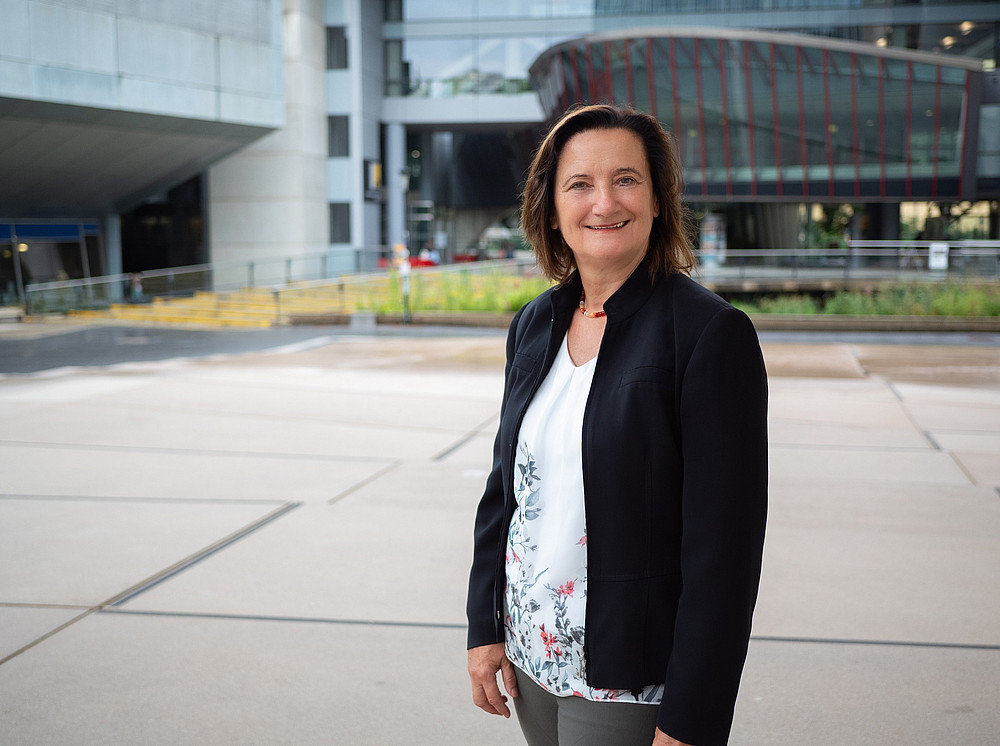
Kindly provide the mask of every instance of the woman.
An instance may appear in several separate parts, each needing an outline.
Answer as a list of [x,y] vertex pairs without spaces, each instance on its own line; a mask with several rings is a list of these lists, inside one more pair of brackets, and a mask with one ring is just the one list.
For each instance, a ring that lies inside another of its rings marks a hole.
[[492,470],[478,510],[468,604],[470,673],[475,704],[491,714],[511,715],[496,680],[499,672],[529,744],[724,744],[728,740],[758,586],[766,510],[766,378],[758,341],[749,318],[686,276],[694,261],[685,230],[679,166],[669,140],[653,116],[600,104],[569,111],[547,134],[534,158],[523,193],[522,224],[542,270],[559,284],[522,308],[512,322],[507,343],[506,382]]

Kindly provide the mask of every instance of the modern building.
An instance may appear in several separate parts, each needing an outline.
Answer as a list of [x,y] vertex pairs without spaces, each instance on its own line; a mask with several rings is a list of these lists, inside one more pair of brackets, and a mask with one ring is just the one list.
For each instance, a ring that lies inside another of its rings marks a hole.
[[683,159],[687,200],[733,247],[780,248],[834,239],[845,230],[856,237],[897,238],[920,230],[928,237],[963,219],[963,230],[996,239],[1000,187],[1000,3],[872,0],[477,0],[162,0],[0,0],[0,292],[9,298],[15,283],[209,263],[217,265],[321,255],[330,274],[372,265],[386,247],[403,242],[453,257],[511,235],[521,179],[541,130],[566,107],[579,102],[615,101],[652,112],[674,133]]

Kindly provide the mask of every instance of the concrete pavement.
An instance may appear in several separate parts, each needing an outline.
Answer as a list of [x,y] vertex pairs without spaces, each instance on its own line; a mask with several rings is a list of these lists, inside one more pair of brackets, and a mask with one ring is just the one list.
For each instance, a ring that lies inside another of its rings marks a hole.
[[[481,714],[470,703],[465,671],[464,595],[475,506],[487,470],[502,384],[502,334],[460,336],[346,336],[220,357],[168,359],[0,378],[0,744],[522,744],[516,723]],[[771,510],[761,595],[731,743],[735,744],[991,744],[1000,730],[1000,347],[764,342],[771,384]]]

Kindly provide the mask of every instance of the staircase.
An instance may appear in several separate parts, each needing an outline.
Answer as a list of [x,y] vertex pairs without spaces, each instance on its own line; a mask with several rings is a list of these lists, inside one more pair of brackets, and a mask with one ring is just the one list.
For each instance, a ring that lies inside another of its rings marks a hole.
[[279,289],[249,288],[232,292],[196,292],[192,297],[176,298],[154,298],[149,303],[115,304],[105,310],[83,310],[71,312],[75,319],[110,319],[138,324],[196,325],[217,328],[231,327],[262,328],[293,323],[298,319],[332,322],[360,308],[371,308],[390,292],[390,284],[386,276],[365,279],[364,283],[342,280],[325,283],[283,287]]

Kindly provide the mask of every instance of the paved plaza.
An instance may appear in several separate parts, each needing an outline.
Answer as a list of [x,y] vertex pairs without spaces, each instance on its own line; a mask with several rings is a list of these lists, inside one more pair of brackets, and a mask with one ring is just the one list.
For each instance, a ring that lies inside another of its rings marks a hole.
[[[188,353],[88,356],[85,368],[55,359],[89,333],[91,351],[111,340],[93,329],[0,330],[0,378],[0,744],[523,744],[516,723],[480,713],[471,703],[465,668],[464,598],[475,508],[487,472],[502,388],[503,334],[495,331],[350,334],[301,329],[287,335],[231,337],[212,356],[210,338]],[[1000,341],[942,345],[810,340],[762,335],[770,378],[771,506],[761,594],[731,742],[738,745],[887,744],[996,744],[1000,726]],[[117,331],[134,348],[158,348],[161,329]],[[33,351],[52,362],[33,366],[13,359]]]

